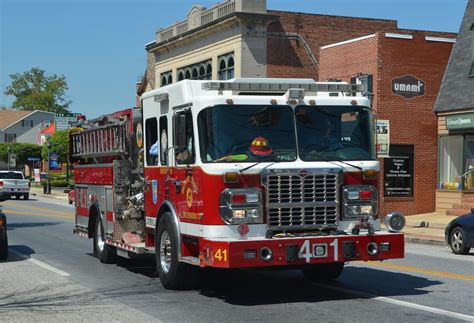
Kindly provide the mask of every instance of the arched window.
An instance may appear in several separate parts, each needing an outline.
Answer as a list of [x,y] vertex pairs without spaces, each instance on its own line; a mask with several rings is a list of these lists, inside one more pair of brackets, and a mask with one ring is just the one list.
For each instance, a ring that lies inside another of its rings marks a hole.
[[170,73],[167,78],[167,84],[172,84],[173,83],[172,79],[172,75]]
[[180,81],[184,80],[184,74],[181,70],[178,75],[178,81]]
[[161,86],[163,86],[167,85],[167,80],[166,76],[163,76],[161,80]]
[[185,79],[191,79],[191,72],[188,68],[185,73]]
[[226,66],[227,68],[226,60],[223,58],[222,57],[219,63],[219,70],[218,72],[219,80],[225,80],[226,78]]
[[206,72],[205,79],[207,80],[211,80],[212,78],[212,64],[210,63],[208,63],[206,67]]
[[226,80],[234,78],[234,57],[233,53],[228,53],[230,54],[223,55],[219,57],[219,69],[218,74],[219,80]]
[[192,70],[192,79],[194,80],[198,79],[199,74],[198,71],[197,67],[194,67]]
[[234,78],[234,60],[232,55],[228,58],[227,67],[227,79],[230,79]]
[[205,79],[205,75],[206,73],[204,64],[201,64],[200,68],[199,69],[199,79],[201,80]]

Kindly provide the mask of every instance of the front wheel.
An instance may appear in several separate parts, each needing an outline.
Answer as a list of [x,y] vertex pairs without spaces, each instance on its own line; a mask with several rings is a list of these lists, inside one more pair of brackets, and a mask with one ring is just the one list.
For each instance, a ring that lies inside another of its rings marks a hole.
[[452,230],[449,241],[450,246],[453,252],[453,253],[458,254],[468,254],[468,253],[470,249],[467,245],[467,243],[466,238],[467,238],[466,234],[462,228],[461,227],[457,227]]
[[97,258],[103,263],[109,264],[114,263],[116,254],[116,250],[105,242],[104,228],[100,217],[98,217],[96,221],[95,232],[93,242],[94,240],[94,252]]
[[157,272],[164,287],[168,289],[179,290],[191,289],[196,288],[199,280],[198,277],[199,272],[198,269],[191,265],[179,262],[178,259],[178,246],[179,240],[171,219],[171,213],[167,212],[162,215],[155,236],[155,255]]
[[302,270],[305,278],[314,282],[325,282],[337,279],[341,274],[344,268],[344,262],[337,262],[339,263],[319,264],[307,267]]
[[24,194],[23,197],[24,200],[28,200],[29,198],[29,194]]

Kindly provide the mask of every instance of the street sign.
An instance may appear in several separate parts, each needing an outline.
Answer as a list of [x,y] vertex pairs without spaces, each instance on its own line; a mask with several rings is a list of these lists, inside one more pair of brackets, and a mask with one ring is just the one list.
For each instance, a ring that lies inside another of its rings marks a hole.
[[10,154],[10,158],[9,163],[10,167],[16,167],[16,154]]

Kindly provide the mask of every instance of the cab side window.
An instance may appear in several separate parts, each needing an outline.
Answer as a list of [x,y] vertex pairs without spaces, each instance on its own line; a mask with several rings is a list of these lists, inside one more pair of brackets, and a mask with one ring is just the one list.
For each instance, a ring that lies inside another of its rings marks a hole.
[[175,133],[175,141],[174,143],[176,147],[175,157],[178,164],[195,164],[195,154],[194,135],[193,128],[192,115],[190,109],[182,112],[175,115],[174,129]]
[[168,146],[168,131],[167,120],[167,116],[163,116],[159,118],[160,132],[160,138],[159,138],[161,149],[160,148],[161,161],[161,165],[167,165],[168,151],[167,152]]
[[158,164],[159,149],[158,132],[157,118],[150,118],[145,120],[145,129],[146,151],[145,149],[147,166],[157,166]]

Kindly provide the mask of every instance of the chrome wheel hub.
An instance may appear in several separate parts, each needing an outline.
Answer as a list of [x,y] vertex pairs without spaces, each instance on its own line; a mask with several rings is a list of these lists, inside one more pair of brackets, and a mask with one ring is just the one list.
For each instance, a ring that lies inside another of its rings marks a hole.
[[102,253],[104,249],[105,244],[102,235],[102,230],[100,222],[98,225],[97,236],[97,248],[100,253]]
[[160,244],[160,261],[162,270],[166,273],[168,273],[170,269],[171,263],[171,258],[172,254],[171,247],[171,242],[170,237],[167,231],[164,231],[162,234]]
[[451,240],[453,248],[456,250],[460,250],[462,248],[463,244],[463,236],[461,232],[457,231],[453,233],[452,236]]

